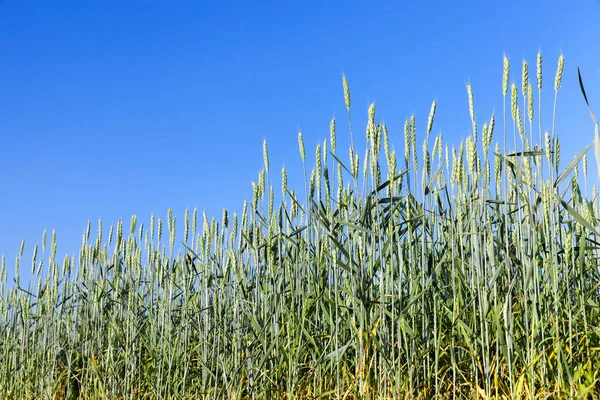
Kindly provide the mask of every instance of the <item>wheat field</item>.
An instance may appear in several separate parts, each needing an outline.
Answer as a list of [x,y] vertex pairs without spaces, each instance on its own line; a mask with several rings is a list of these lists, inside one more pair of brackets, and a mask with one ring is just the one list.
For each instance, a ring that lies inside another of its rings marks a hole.
[[[127,229],[121,220],[106,233],[101,220],[95,229],[88,223],[79,254],[57,260],[55,231],[34,248],[31,263],[23,258],[24,244],[14,264],[15,282],[7,285],[7,259],[2,258],[0,290],[0,399],[234,399],[599,398],[600,332],[600,272],[597,259],[600,236],[597,190],[579,186],[588,179],[588,153],[594,141],[569,161],[560,159],[560,143],[554,128],[565,58],[561,55],[549,89],[554,92],[554,104],[542,105],[542,54],[538,53],[532,78],[524,60],[515,79],[507,55],[501,80],[503,111],[478,125],[471,84],[466,87],[471,124],[469,136],[457,147],[432,134],[437,103],[433,101],[428,120],[418,125],[424,141],[417,143],[417,122],[413,116],[404,123],[404,153],[395,153],[385,124],[377,122],[374,104],[369,107],[365,149],[354,148],[350,87],[345,75],[341,81],[348,120],[331,120],[329,137],[307,158],[302,133],[298,133],[299,157],[305,175],[302,182],[288,182],[285,167],[280,173],[270,168],[267,142],[263,143],[264,164],[241,215],[224,212],[219,219],[191,210],[179,222],[169,209],[166,221],[153,217],[146,227],[133,216]],[[350,150],[336,149],[336,135],[341,123],[350,135]],[[542,130],[541,111],[553,114],[552,127]],[[31,281],[21,283],[19,270],[31,269]],[[598,125],[590,124],[590,139],[598,137]],[[184,232],[176,235],[178,221]]]

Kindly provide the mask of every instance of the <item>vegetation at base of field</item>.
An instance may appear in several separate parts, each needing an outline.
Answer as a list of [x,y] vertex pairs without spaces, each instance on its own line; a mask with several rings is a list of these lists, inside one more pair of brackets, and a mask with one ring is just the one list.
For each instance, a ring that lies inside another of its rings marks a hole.
[[[101,221],[94,241],[89,222],[79,255],[56,260],[56,235],[52,234],[47,262],[40,258],[37,245],[30,266],[23,258],[23,244],[15,265],[15,285],[6,285],[6,260],[2,258],[0,297],[0,398],[131,399],[229,398],[233,399],[304,398],[384,399],[401,398],[594,398],[600,390],[600,275],[597,259],[600,234],[597,191],[581,187],[579,181],[588,179],[588,146],[571,161],[560,164],[560,143],[553,130],[565,58],[560,56],[553,84],[552,125],[548,132],[541,128],[542,56],[538,53],[535,78],[530,79],[528,64],[523,60],[519,84],[510,82],[510,62],[505,55],[502,82],[503,112],[478,125],[470,83],[466,88],[472,126],[470,135],[456,148],[431,135],[437,103],[433,101],[421,146],[416,143],[417,122],[413,116],[404,124],[404,154],[393,151],[386,126],[377,122],[374,105],[369,106],[364,153],[354,147],[350,90],[345,75],[342,81],[351,142],[349,154],[336,148],[337,120],[330,121],[330,137],[317,147],[314,166],[308,165],[302,134],[297,134],[304,171],[301,196],[289,185],[285,168],[280,175],[270,168],[267,144],[263,143],[264,165],[240,216],[224,211],[220,221],[186,211],[183,221],[184,235],[176,242],[176,219],[170,210],[166,221],[152,217],[148,228],[132,217],[128,233],[121,221],[105,235]],[[31,267],[31,282],[20,283],[19,269]],[[47,240],[44,232],[40,249],[45,255]],[[176,243],[183,243],[185,250],[174,253]]]

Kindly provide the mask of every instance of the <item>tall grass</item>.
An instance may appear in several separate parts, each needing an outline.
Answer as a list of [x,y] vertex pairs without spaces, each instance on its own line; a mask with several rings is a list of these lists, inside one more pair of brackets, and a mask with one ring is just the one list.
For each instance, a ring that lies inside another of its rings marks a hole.
[[[423,143],[417,147],[417,120],[411,116],[404,125],[404,157],[393,150],[386,125],[377,122],[374,104],[368,108],[367,145],[361,160],[352,135],[348,157],[336,148],[338,121],[330,121],[330,138],[317,147],[314,166],[308,165],[302,134],[297,135],[305,182],[295,182],[306,194],[298,197],[282,169],[280,189],[270,165],[267,144],[263,143],[264,167],[240,216],[224,211],[220,221],[186,211],[183,221],[183,238],[176,240],[177,222],[170,209],[166,221],[152,217],[148,228],[131,219],[128,233],[120,220],[105,238],[101,220],[94,240],[89,222],[79,255],[56,261],[56,237],[53,232],[48,261],[38,259],[38,246],[31,262],[31,282],[22,284],[19,271],[27,265],[22,249],[15,263],[15,285],[6,285],[6,261],[2,258],[0,316],[0,398],[171,398],[347,398],[521,398],[598,397],[600,354],[600,275],[597,262],[599,228],[596,188],[589,200],[580,188],[580,170],[587,181],[587,153],[591,144],[564,167],[560,161],[560,143],[553,129],[564,61],[561,55],[554,83],[553,123],[550,133],[541,127],[542,56],[537,54],[537,131],[534,93],[525,61],[522,65],[521,84],[510,84],[510,62],[505,56],[502,89],[504,108],[499,135],[494,114],[480,127],[475,112],[473,87],[466,85],[472,132],[457,149],[432,134],[437,103],[433,102],[427,123],[422,125]],[[342,77],[350,136],[352,132],[350,88],[346,76]],[[186,247],[176,254],[176,241]],[[40,248],[46,253],[46,233]]]

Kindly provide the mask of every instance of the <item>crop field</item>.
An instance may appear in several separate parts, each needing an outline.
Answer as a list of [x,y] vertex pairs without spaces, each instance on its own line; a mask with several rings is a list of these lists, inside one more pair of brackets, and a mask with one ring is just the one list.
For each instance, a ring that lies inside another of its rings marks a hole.
[[[541,52],[530,69],[526,61],[515,66],[504,56],[504,72],[497,85],[505,102],[498,115],[490,114],[481,124],[476,115],[472,86],[455,96],[466,101],[471,119],[470,133],[458,147],[432,135],[436,106],[434,101],[427,121],[406,120],[400,152],[395,151],[385,124],[378,122],[374,104],[367,109],[366,148],[354,148],[357,130],[353,128],[349,81],[342,76],[343,97],[348,115],[331,121],[328,135],[309,157],[300,132],[296,161],[303,164],[304,181],[288,182],[286,169],[272,170],[266,142],[262,142],[264,165],[253,185],[253,195],[240,214],[225,212],[216,219],[192,209],[178,221],[170,209],[164,221],[153,216],[146,227],[133,216],[127,228],[121,220],[114,226],[88,224],[79,253],[57,260],[56,233],[44,233],[30,260],[23,259],[24,244],[17,260],[2,259],[0,275],[0,399],[303,399],[508,398],[600,398],[600,295],[598,191],[587,184],[600,164],[600,135],[592,113],[589,125],[590,144],[571,159],[561,159],[560,142],[554,127],[564,65],[563,55],[544,81]],[[336,148],[336,136],[340,130],[350,134],[350,149]],[[554,92],[554,103],[540,104],[542,89]],[[540,128],[542,111],[553,120],[547,131]],[[31,271],[31,280],[22,283],[19,270]],[[7,271],[14,268],[15,282],[7,282]],[[600,92],[586,94],[600,100]]]

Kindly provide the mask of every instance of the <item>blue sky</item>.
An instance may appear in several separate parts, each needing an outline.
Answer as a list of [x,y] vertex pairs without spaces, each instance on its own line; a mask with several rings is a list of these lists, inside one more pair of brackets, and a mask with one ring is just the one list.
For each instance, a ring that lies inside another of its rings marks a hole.
[[462,1],[397,2],[321,1],[286,2],[125,1],[4,0],[0,2],[0,136],[0,253],[6,256],[10,274],[22,238],[29,252],[45,229],[58,231],[58,259],[78,251],[87,222],[102,218],[105,227],[136,214],[141,221],[147,221],[151,213],[163,218],[171,206],[181,225],[185,208],[196,208],[220,219],[221,209],[240,210],[244,199],[251,199],[252,185],[262,167],[262,139],[268,142],[274,184],[279,187],[281,166],[288,167],[290,186],[302,189],[301,163],[297,146],[297,132],[301,129],[312,162],[315,145],[328,136],[329,122],[334,115],[338,122],[338,145],[347,155],[348,130],[340,74],[345,73],[350,81],[355,136],[363,138],[368,104],[376,103],[377,119],[387,123],[395,149],[403,151],[403,122],[414,112],[420,139],[433,98],[438,100],[434,134],[442,132],[445,140],[456,145],[469,134],[470,124],[465,84],[472,83],[479,126],[494,112],[501,117],[502,56],[505,52],[512,60],[512,80],[520,84],[521,60],[527,58],[534,86],[536,52],[541,48],[544,58],[544,130],[549,130],[553,84],[558,54],[565,54],[566,64],[558,106],[557,134],[563,139],[562,160],[568,160],[592,139],[593,129],[577,84],[577,65],[581,66],[592,107],[600,114],[600,59],[597,44],[600,33],[600,0],[554,1]]

